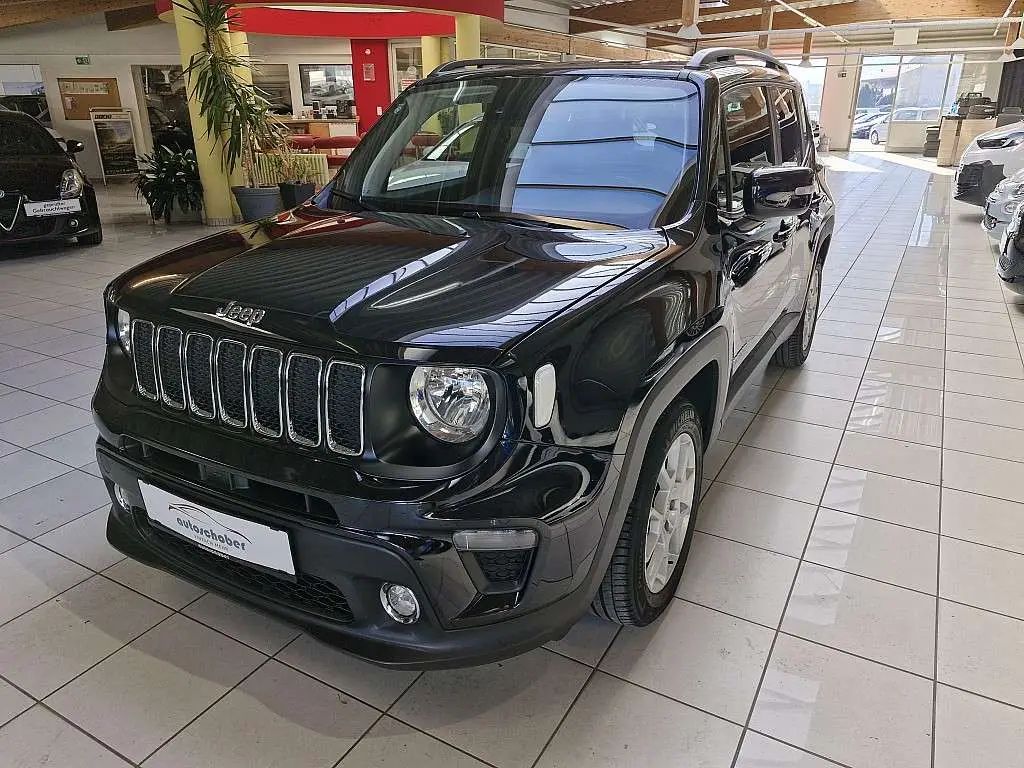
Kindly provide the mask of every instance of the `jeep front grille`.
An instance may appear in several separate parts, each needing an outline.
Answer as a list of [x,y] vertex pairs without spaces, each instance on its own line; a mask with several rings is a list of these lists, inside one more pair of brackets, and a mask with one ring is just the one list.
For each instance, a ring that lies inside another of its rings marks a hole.
[[283,439],[311,449],[325,445],[332,453],[356,456],[363,451],[362,424],[362,396],[364,369],[357,364],[259,345],[251,345],[232,338],[215,339],[209,335],[168,326],[157,327],[145,320],[132,321],[132,347],[137,387],[142,396],[201,419],[211,420],[270,439]]

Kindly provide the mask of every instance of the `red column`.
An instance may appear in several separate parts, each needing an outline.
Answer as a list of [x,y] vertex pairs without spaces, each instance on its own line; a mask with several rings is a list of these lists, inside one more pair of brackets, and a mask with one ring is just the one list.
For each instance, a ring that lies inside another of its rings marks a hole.
[[351,46],[353,63],[354,97],[358,115],[358,126],[360,134],[366,132],[379,118],[378,109],[382,111],[387,108],[392,99],[391,94],[388,49],[388,41],[376,39],[351,39]]

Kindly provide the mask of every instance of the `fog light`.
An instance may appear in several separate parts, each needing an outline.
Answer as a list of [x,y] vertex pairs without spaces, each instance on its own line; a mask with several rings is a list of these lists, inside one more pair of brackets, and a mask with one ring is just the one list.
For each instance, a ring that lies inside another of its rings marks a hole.
[[385,583],[380,590],[381,603],[390,617],[399,623],[408,624],[414,623],[419,617],[420,611],[417,598],[411,589],[402,585]]
[[131,511],[131,504],[126,490],[119,485],[114,485],[114,494],[116,502],[120,505],[123,510],[127,511]]
[[80,223],[78,219],[73,218],[68,221],[69,228],[73,229],[77,229],[80,227]]

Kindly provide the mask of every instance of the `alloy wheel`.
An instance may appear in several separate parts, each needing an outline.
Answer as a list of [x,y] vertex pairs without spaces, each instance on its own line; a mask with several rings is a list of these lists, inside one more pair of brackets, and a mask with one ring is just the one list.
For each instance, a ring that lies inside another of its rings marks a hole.
[[657,485],[648,520],[645,544],[645,578],[647,586],[651,593],[656,594],[662,590],[670,580],[683,548],[693,509],[697,460],[695,443],[689,434],[681,433],[670,445],[658,475]]

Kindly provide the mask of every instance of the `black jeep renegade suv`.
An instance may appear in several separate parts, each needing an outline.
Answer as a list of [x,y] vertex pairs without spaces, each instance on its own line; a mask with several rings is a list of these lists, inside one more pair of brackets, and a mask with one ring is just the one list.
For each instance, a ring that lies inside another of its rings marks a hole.
[[95,400],[99,465],[113,498],[107,537],[121,552],[286,619],[360,657],[395,667],[466,666],[516,654],[563,635],[588,608],[620,624],[647,625],[672,602],[694,532],[705,451],[747,382],[770,360],[798,367],[809,352],[834,214],[798,84],[774,58],[750,52],[713,48],[682,62],[536,64],[489,60],[447,64],[402,94],[352,154],[335,179],[307,204],[255,224],[239,226],[150,260],[117,278],[107,290],[108,352]]

